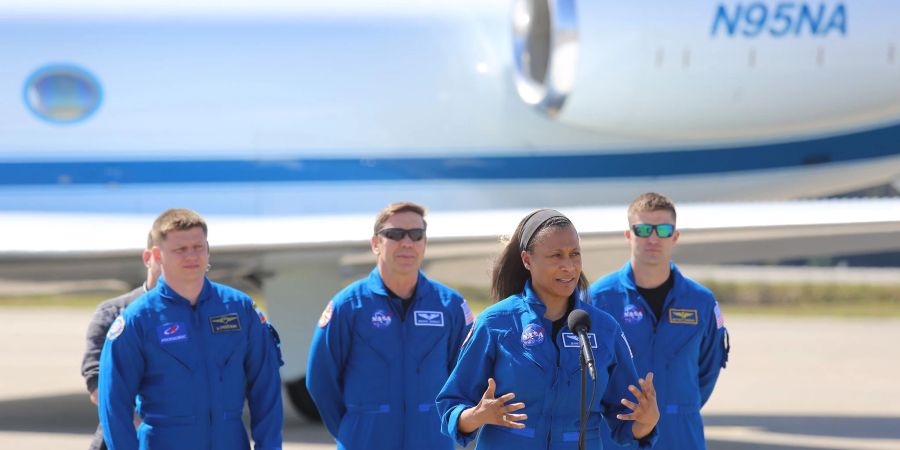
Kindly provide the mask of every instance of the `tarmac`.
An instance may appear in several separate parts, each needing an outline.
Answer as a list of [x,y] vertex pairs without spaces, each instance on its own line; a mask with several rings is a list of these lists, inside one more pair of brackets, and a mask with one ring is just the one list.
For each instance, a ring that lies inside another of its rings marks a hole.
[[[733,347],[727,368],[723,371],[713,397],[703,410],[709,450],[782,450],[825,449],[900,450],[900,348],[900,320],[791,317],[729,316],[725,313]],[[3,324],[0,333],[0,448],[23,450],[85,450],[96,426],[96,411],[88,398],[80,373],[85,331],[92,311],[84,308],[0,308]],[[284,450],[335,449],[334,442],[321,425],[307,422],[287,408]]]

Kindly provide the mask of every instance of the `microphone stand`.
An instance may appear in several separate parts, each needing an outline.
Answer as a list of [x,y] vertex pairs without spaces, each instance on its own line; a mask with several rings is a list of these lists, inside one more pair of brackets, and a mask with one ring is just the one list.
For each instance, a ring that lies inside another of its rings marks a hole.
[[580,357],[580,368],[581,386],[579,423],[580,423],[579,431],[578,450],[585,450],[586,419],[587,421],[586,412],[586,365],[583,353]]

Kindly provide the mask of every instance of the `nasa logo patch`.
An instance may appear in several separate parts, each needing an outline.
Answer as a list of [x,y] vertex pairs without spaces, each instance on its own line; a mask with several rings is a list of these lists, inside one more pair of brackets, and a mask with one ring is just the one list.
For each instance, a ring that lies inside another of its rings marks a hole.
[[107,335],[107,339],[114,340],[124,331],[125,327],[125,321],[122,316],[118,316],[111,325],[108,331]]
[[633,324],[639,323],[644,317],[644,313],[643,308],[637,305],[631,304],[625,305],[623,315],[623,319],[626,323]]
[[386,328],[391,325],[392,319],[392,313],[382,310],[378,310],[372,315],[371,319],[372,325],[377,328],[382,329]]
[[531,347],[536,346],[544,342],[544,328],[540,325],[531,323],[526,327],[521,336],[521,342],[526,347]]

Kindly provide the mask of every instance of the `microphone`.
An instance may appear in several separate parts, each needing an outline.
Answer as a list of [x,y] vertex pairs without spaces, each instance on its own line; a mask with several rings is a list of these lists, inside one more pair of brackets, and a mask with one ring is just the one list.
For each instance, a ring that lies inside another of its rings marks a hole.
[[587,334],[590,329],[591,323],[589,315],[584,310],[578,309],[574,309],[569,315],[567,319],[567,325],[578,337],[582,354],[582,359],[587,367],[592,380],[596,380],[596,368],[592,349]]

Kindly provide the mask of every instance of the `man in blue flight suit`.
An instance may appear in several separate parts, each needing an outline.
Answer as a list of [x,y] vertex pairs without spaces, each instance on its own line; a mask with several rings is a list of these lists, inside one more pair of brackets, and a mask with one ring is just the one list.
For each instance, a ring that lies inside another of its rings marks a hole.
[[[617,319],[621,325],[634,353],[634,362],[639,374],[651,371],[655,374],[658,402],[661,415],[658,426],[660,436],[654,448],[666,450],[706,449],[700,409],[710,397],[720,372],[726,363],[729,349],[728,337],[719,305],[710,291],[698,283],[683,276],[670,258],[680,234],[675,227],[676,217],[675,207],[669,199],[657,193],[644,193],[632,202],[628,210],[629,229],[624,232],[631,249],[631,259],[621,269],[602,278],[591,286],[591,302]],[[619,448],[613,441],[605,440],[603,448]]]
[[474,319],[467,304],[460,294],[424,276],[420,270],[426,247],[424,208],[410,201],[388,205],[376,218],[371,246],[378,263],[368,277],[357,281],[341,291],[328,303],[319,321],[312,345],[307,371],[307,387],[329,432],[335,437],[338,449],[453,449],[454,442],[440,432],[440,418],[435,409],[435,398],[452,370],[465,337]]
[[[159,216],[152,226],[153,256],[161,264],[162,274],[156,287],[127,307],[111,326],[101,356],[99,386],[99,412],[109,450],[163,449],[170,450],[249,450],[250,446],[242,419],[244,400],[249,404],[253,440],[257,450],[281,449],[283,416],[279,369],[281,361],[275,332],[247,295],[230,287],[210,282],[206,277],[209,258],[206,223],[199,215],[187,209],[169,209]],[[134,410],[143,421],[136,432],[132,420]]]

